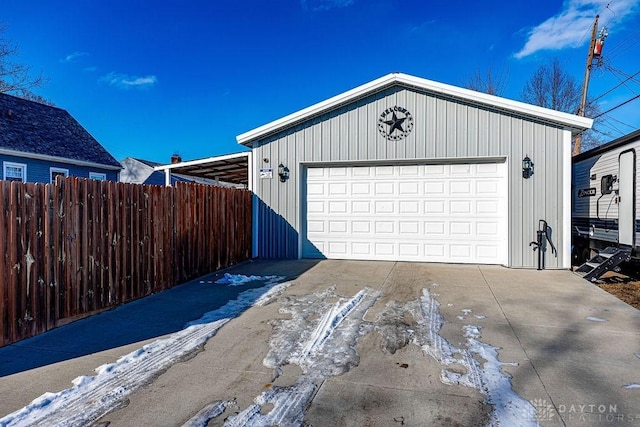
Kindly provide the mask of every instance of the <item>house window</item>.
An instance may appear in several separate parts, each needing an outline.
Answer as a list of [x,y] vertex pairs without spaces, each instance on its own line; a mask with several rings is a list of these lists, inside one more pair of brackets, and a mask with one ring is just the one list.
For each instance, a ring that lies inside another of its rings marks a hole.
[[51,167],[50,170],[50,181],[51,183],[55,183],[56,177],[60,176],[67,177],[68,177],[69,173],[69,171],[70,170],[61,168]]
[[99,180],[103,181],[106,180],[106,174],[104,173],[89,172],[89,178],[92,179]]
[[3,162],[3,179],[9,181],[15,181],[26,182],[26,178],[27,168],[26,164],[15,163],[9,162]]

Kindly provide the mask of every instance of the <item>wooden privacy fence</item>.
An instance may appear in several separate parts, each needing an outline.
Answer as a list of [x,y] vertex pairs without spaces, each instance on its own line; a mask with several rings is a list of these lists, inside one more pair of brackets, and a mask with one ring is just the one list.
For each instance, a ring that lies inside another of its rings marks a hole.
[[59,178],[54,185],[0,181],[0,347],[32,336],[91,313],[160,291],[202,275],[247,259],[251,256],[251,192],[239,189],[180,183],[175,187],[152,186],[73,178]]

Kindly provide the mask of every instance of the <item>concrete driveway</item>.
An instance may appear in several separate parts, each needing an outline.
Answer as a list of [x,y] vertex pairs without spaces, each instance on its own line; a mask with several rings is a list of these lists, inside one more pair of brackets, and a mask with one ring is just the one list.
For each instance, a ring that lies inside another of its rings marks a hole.
[[[640,312],[568,271],[513,270],[495,266],[395,263],[362,261],[249,261],[226,271],[235,275],[286,275],[291,285],[267,305],[251,307],[221,327],[198,352],[183,358],[137,388],[116,406],[120,407],[96,420],[111,426],[154,425],[154,426],[209,425],[405,426],[443,425],[444,426],[500,425],[640,425]],[[82,375],[95,375],[93,369],[175,331],[156,327],[151,332],[129,340],[115,340],[119,345],[53,358],[72,344],[80,349],[86,333],[74,337],[74,328],[92,328],[92,322],[99,321],[100,315],[55,330],[55,347],[47,334],[0,350],[0,363],[15,367],[4,372],[0,368],[0,416],[18,410],[45,392],[56,392],[71,386],[72,379]],[[140,304],[136,312],[141,313],[146,306],[155,317],[147,322],[137,321],[141,331],[165,319],[179,325],[198,318],[221,302],[212,302],[210,293],[222,271],[156,296],[158,303]],[[16,359],[25,358],[25,368],[16,368]],[[102,325],[93,322],[93,327],[99,337]],[[117,324],[106,327],[112,332]]]

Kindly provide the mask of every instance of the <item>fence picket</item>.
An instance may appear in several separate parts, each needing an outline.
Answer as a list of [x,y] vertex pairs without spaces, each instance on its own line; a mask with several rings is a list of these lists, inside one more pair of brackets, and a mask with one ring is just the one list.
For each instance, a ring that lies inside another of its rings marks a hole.
[[159,291],[249,258],[251,251],[251,193],[246,190],[180,183],[175,187],[148,186],[59,177],[54,184],[40,184],[0,181],[0,347],[53,328],[74,319]]

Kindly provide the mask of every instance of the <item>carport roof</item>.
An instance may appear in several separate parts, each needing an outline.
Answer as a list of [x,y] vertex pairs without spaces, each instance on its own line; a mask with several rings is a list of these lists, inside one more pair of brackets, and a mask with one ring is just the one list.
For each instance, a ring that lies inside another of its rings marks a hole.
[[241,152],[227,155],[212,157],[190,161],[169,164],[155,167],[153,170],[173,173],[223,181],[228,183],[241,184],[248,186],[249,182],[249,160],[250,152]]
[[567,128],[575,134],[591,128],[593,120],[588,118],[578,116],[475,91],[433,81],[401,73],[392,73],[299,111],[237,136],[236,138],[239,144],[250,146],[252,142],[266,137],[298,124],[309,119],[395,85],[399,85],[449,97],[477,104],[523,116],[552,123]]

